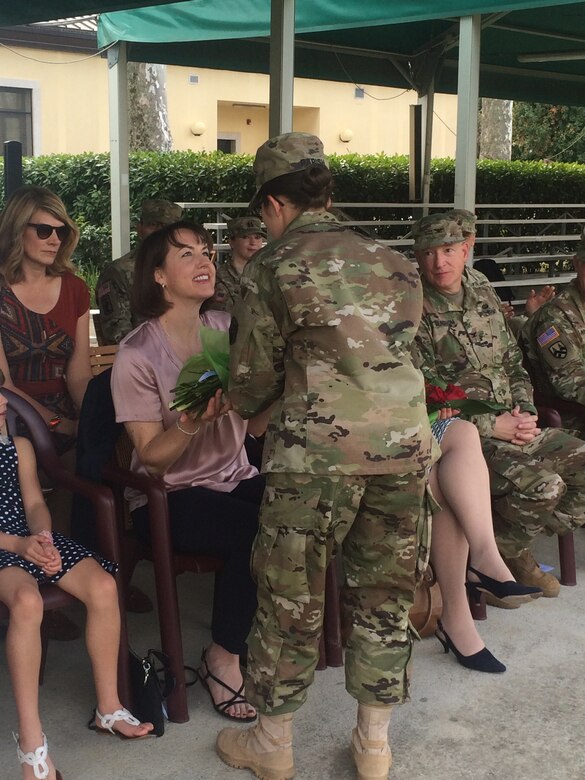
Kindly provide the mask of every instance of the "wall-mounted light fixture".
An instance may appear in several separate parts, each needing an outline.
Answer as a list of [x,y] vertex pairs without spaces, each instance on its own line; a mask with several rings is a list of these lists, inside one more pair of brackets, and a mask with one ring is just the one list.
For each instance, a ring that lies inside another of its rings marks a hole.
[[353,131],[349,128],[347,128],[340,131],[339,136],[340,141],[345,142],[343,143],[348,143],[352,140],[353,136]]
[[190,126],[190,132],[195,136],[202,136],[206,129],[206,124],[201,121],[197,121]]

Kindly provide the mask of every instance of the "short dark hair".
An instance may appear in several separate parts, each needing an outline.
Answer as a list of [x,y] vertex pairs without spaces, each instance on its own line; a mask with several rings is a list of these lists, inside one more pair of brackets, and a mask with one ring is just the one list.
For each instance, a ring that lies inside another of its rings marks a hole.
[[264,205],[269,195],[275,196],[282,195],[287,197],[295,206],[304,210],[312,208],[325,208],[331,198],[333,187],[333,178],[329,169],[324,165],[317,164],[301,170],[279,176],[266,182],[261,188],[258,194],[258,202]]
[[208,248],[211,253],[213,249],[213,239],[207,230],[202,226],[196,223],[182,220],[163,227],[145,238],[140,244],[138,248],[135,261],[134,278],[131,293],[131,309],[134,314],[144,319],[158,318],[173,306],[165,299],[163,289],[155,280],[154,275],[156,268],[163,267],[170,246],[180,247],[184,246],[177,238],[177,233],[182,230],[188,230],[194,233]]

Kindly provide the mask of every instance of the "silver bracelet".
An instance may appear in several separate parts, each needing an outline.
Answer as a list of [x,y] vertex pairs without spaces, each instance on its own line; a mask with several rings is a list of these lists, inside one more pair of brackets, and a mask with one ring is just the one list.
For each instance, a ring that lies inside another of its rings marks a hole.
[[176,426],[178,429],[180,431],[186,435],[191,437],[195,435],[199,432],[201,426],[200,424],[196,430],[192,432],[188,431],[181,427],[180,422],[179,423],[180,418],[177,418],[176,422]]

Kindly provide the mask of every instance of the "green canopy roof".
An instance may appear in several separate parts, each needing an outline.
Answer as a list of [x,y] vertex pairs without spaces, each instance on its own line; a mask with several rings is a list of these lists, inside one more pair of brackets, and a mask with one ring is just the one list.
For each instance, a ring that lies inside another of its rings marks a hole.
[[[481,45],[480,94],[484,96],[581,105],[585,105],[585,2],[538,0],[488,0],[481,2],[454,0],[363,0],[359,3],[336,0],[296,0],[296,21],[295,76],[407,88],[413,86],[424,94],[429,76],[436,69],[436,91],[455,93],[457,89],[458,16],[482,13],[484,26]],[[190,0],[169,5],[101,15],[98,30],[98,42],[101,47],[116,41],[127,41],[130,60],[265,73],[269,72],[270,3],[266,0],[222,0],[220,13],[212,0]],[[555,56],[554,61],[520,63],[519,55]],[[583,59],[557,59],[577,52]]]
[[166,0],[26,0],[20,3],[15,0],[3,0],[0,4],[0,26],[22,25],[37,22],[68,18],[109,11],[117,11],[125,9],[164,4]]

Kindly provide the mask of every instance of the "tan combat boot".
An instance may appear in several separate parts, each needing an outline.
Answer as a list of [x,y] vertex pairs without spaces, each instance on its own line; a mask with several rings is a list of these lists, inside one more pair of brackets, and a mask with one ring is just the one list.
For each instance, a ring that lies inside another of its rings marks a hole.
[[257,724],[247,729],[231,728],[223,729],[218,735],[216,743],[217,754],[229,767],[250,769],[261,780],[290,780],[295,775],[292,747],[292,713],[278,716],[268,716],[259,714]]
[[518,557],[512,558],[503,558],[506,564],[517,581],[525,585],[538,587],[542,590],[544,597],[553,598],[558,597],[560,590],[560,583],[553,575],[542,571],[536,562],[530,550],[525,548]]
[[352,732],[352,739],[351,750],[356,767],[358,780],[387,780],[392,761],[391,751],[388,742],[388,730],[391,712],[391,706],[371,706],[358,704],[357,726]]

